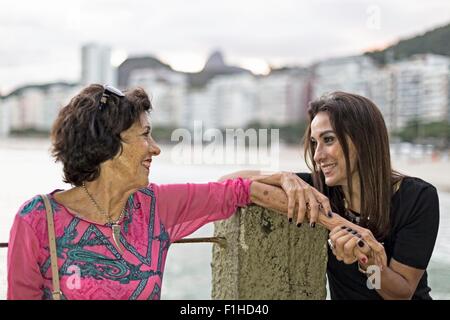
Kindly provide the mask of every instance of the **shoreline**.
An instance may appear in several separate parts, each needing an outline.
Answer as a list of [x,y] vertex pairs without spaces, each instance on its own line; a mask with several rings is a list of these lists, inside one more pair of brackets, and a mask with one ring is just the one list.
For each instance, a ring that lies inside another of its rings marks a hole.
[[[438,158],[430,154],[420,157],[407,154],[400,155],[392,151],[391,156],[393,169],[404,174],[420,178],[434,185],[439,191],[443,192],[450,193],[450,179],[447,177],[450,172],[450,159],[447,157]],[[274,162],[276,163],[275,170],[269,169],[272,171],[310,172],[304,161],[302,147],[293,145],[280,145],[278,159]],[[49,138],[39,137],[10,137],[6,138],[0,138],[0,151],[6,152],[9,150],[26,150],[47,151],[50,158],[50,150],[51,144]],[[265,170],[261,165],[249,164],[221,164],[207,163],[203,162],[192,164],[181,164],[183,165],[202,166],[211,167],[236,168],[243,170],[258,169]],[[175,145],[161,144],[162,153],[158,156],[157,161],[161,161],[178,165],[173,160],[178,158],[172,154]],[[206,146],[203,146],[204,151]]]
[[[50,191],[61,185],[61,164],[55,164],[50,155],[50,140],[41,138],[27,139],[0,139],[0,153],[1,175],[4,181],[0,195],[0,208],[4,214],[0,217],[0,242],[6,242],[16,210],[28,196],[40,193],[44,190]],[[393,167],[403,173],[419,177],[435,185],[440,193],[441,221],[435,248],[429,267],[429,283],[434,292],[433,298],[449,298],[450,288],[445,280],[449,278],[450,254],[449,240],[450,228],[450,182],[447,175],[450,170],[450,162],[444,158],[429,157],[399,156],[393,153]],[[198,299],[209,299],[211,280],[208,271],[210,267],[211,247],[206,245],[194,245],[190,246],[173,246],[167,258],[169,262],[166,267],[163,299],[183,298]],[[180,157],[176,157],[173,146],[161,144],[162,152],[152,164],[151,179],[158,183],[182,183],[192,180],[192,182],[205,182],[217,179],[220,175],[239,170],[259,169],[255,165],[217,164],[175,164]],[[300,146],[281,146],[276,155],[279,159],[278,170],[297,172],[309,172],[305,164]],[[6,297],[6,249],[0,249],[0,300]],[[191,236],[212,236],[213,225],[209,225],[208,229],[199,230]],[[192,289],[192,280],[203,289]],[[204,159],[208,157],[204,148]],[[192,261],[192,255],[199,258]],[[199,155],[195,149],[195,155]]]

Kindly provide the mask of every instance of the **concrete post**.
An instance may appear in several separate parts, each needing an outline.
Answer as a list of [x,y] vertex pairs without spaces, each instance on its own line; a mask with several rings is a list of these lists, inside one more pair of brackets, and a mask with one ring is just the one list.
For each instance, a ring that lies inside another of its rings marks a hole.
[[282,299],[326,299],[326,273],[327,251],[326,245],[327,233],[326,229],[318,225],[312,229],[306,221],[299,229],[294,221],[291,225],[284,215],[253,205],[242,209],[230,219],[215,223],[215,236],[227,238],[227,247],[221,247],[217,244],[213,244],[212,271],[212,299],[267,299],[271,300]]

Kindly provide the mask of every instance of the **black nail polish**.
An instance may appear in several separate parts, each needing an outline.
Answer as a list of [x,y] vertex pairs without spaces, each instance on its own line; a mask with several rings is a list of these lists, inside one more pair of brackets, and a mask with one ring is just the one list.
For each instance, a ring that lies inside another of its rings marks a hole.
[[353,231],[353,228],[352,230],[349,226],[347,229],[348,233],[349,232]]
[[358,233],[355,235],[359,238],[362,238],[362,236]]
[[288,222],[289,220],[289,223],[292,223],[292,218],[289,218]]
[[341,226],[341,229],[346,229],[348,227],[345,226]]
[[353,230],[351,233],[354,235],[358,234],[357,233],[357,231]]
[[315,228],[315,222],[313,222],[310,224],[311,228]]
[[297,227],[300,228],[302,224],[303,223],[297,223]]
[[333,215],[331,211],[330,210],[327,214],[329,218],[332,218]]
[[359,247],[363,247],[364,246],[364,242],[360,240],[359,242],[358,240],[358,245]]

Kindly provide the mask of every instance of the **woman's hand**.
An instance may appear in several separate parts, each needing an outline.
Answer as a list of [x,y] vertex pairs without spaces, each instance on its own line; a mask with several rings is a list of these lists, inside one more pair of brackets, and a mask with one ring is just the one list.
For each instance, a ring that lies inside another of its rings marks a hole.
[[351,264],[358,260],[362,266],[366,266],[376,264],[382,271],[387,265],[387,258],[385,250],[382,244],[377,241],[370,230],[351,224],[351,227],[344,225],[335,227],[329,234],[329,243],[333,253],[339,261],[342,261],[347,264]]
[[285,192],[288,198],[288,210],[287,215],[290,223],[292,221],[296,205],[298,209],[297,213],[297,225],[299,225],[303,222],[306,215],[308,216],[310,222],[310,226],[314,227],[321,211],[325,214],[331,215],[331,207],[328,198],[297,176],[296,174],[288,172],[282,172],[280,175],[280,186]]
[[[330,203],[327,197],[311,186],[295,174],[290,172],[280,172],[272,174],[263,174],[259,171],[240,171],[221,177],[219,181],[237,177],[248,178],[256,182],[267,185],[275,186],[281,188],[284,192],[287,198],[288,205],[287,210],[287,215],[290,222],[292,222],[295,212],[297,206],[297,224],[298,226],[304,221],[305,215],[309,218],[312,228],[319,220],[319,216],[321,213],[329,218],[333,216],[331,209]],[[272,197],[268,200],[269,191],[258,188],[261,194],[255,195],[256,201],[259,205],[265,206],[279,211],[286,212],[286,203],[282,196],[278,194],[276,197]],[[271,195],[276,194],[276,190],[271,190]],[[326,226],[329,230],[331,226]]]

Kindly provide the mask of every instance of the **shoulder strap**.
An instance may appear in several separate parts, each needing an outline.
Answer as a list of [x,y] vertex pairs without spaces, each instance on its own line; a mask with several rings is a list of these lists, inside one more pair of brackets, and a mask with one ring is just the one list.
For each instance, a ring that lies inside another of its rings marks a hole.
[[53,300],[61,300],[61,295],[59,277],[59,273],[57,261],[56,241],[54,225],[53,212],[50,202],[47,195],[41,195],[42,199],[43,199],[46,210],[47,223],[50,255],[51,262],[52,278],[53,291],[52,292]]

